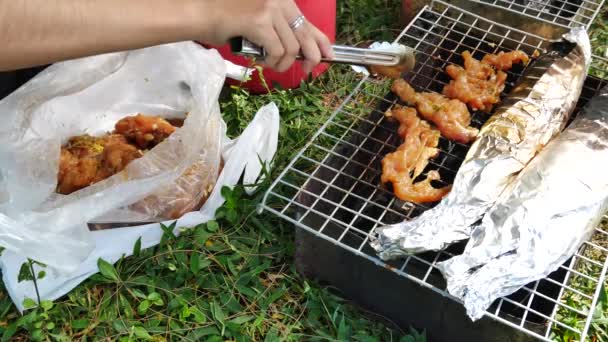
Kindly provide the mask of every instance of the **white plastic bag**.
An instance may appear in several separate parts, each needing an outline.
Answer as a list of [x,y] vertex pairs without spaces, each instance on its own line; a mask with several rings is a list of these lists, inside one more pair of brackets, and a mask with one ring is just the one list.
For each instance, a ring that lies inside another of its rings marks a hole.
[[[23,296],[34,293],[31,282],[16,284],[18,268],[27,257],[47,264],[51,272],[39,283],[42,298],[52,299],[66,292],[97,270],[96,262],[99,257],[114,261],[124,254],[128,255],[138,237],[142,236],[142,249],[158,243],[161,232],[159,224],[91,232],[86,224],[92,220],[121,213],[132,217],[128,206],[170,185],[194,162],[203,162],[209,172],[217,171],[221,160],[224,164],[211,194],[200,211],[188,213],[179,219],[178,227],[198,224],[210,219],[223,201],[219,192],[224,185],[234,185],[246,168],[246,180],[255,179],[260,172],[258,156],[268,163],[276,150],[278,131],[278,110],[273,103],[262,108],[252,123],[235,142],[225,137],[225,125],[221,118],[218,97],[226,76],[237,76],[245,70],[224,61],[215,50],[207,50],[194,43],[187,42],[79,59],[53,65],[0,102],[3,124],[0,129],[0,246],[7,248],[0,259],[5,283],[15,303],[20,307]],[[142,157],[131,162],[124,172],[66,196],[55,194],[60,147],[69,137],[86,133],[97,136],[113,129],[114,123],[121,118],[138,112],[177,118],[189,113],[182,127]]]

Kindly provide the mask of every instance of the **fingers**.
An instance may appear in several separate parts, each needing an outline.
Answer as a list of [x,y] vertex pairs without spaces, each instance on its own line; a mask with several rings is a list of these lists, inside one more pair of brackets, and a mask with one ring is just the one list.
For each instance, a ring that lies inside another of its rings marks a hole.
[[[303,24],[295,28],[291,28],[294,32],[304,58],[302,66],[305,73],[310,73],[314,67],[320,63],[321,59],[321,54],[316,39],[316,33],[317,29],[305,20]],[[301,14],[301,13],[296,4],[292,1],[285,1],[284,4],[283,11],[284,15],[290,23],[297,19]]]
[[[295,61],[300,51],[304,58],[302,66],[306,73],[310,73],[314,67],[320,63],[322,57],[332,58],[333,54],[331,44],[327,36],[313,25],[305,20],[297,27],[289,26],[302,14],[293,0],[253,0],[247,4],[259,3],[255,10],[258,14],[251,17],[255,18],[251,25],[243,25],[243,35],[257,45],[264,47],[266,54],[263,64],[274,70],[281,72],[286,71]],[[251,29],[245,30],[246,26]]]
[[266,51],[266,55],[264,59],[264,64],[271,68],[275,68],[280,58],[284,55],[285,51],[282,43],[280,39],[273,28],[264,32],[259,32],[257,35],[255,31],[246,35],[247,39],[248,39],[253,43],[259,46],[263,46]]
[[310,73],[314,67],[320,63],[321,59],[321,53],[318,45],[313,34],[311,29],[312,25],[306,24],[300,28],[296,32],[296,36],[300,43],[303,55],[305,59],[302,65],[305,73]]
[[327,36],[322,32],[320,30],[313,26],[314,34],[316,43],[317,43],[320,50],[322,56],[328,59],[332,59],[334,56],[333,48],[331,42]]
[[279,17],[275,22],[274,26],[280,40],[284,49],[282,56],[272,56],[277,59],[276,63],[270,64],[275,66],[272,68],[280,72],[286,71],[295,61],[300,49],[299,41],[287,22],[284,17]]

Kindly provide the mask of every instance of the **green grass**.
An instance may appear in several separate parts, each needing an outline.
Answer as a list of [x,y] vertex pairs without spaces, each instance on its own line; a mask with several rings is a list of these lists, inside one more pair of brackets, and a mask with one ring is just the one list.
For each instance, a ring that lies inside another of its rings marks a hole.
[[[3,338],[42,340],[71,340],[234,341],[425,341],[424,333],[413,330],[403,331],[387,320],[356,308],[324,288],[299,276],[294,267],[294,227],[270,214],[256,215],[255,211],[269,183],[263,183],[259,193],[249,197],[239,188],[224,193],[227,201],[215,221],[185,231],[177,238],[168,233],[159,246],[143,251],[134,246],[134,256],[119,261],[116,265],[100,264],[102,272],[92,277],[55,303],[45,302],[38,308],[32,300],[28,304],[33,307],[20,317],[4,290],[0,291],[0,334]],[[275,100],[281,111],[281,125],[279,147],[269,179],[274,179],[314,132],[323,124],[339,101],[350,92],[359,77],[343,66],[333,66],[328,73],[296,90],[280,90],[268,95],[254,96],[241,89],[232,89],[224,94],[220,103],[231,136],[238,135],[261,106]],[[398,20],[400,1],[394,0],[338,0],[338,38],[340,42],[354,44],[369,40],[392,40],[400,29]],[[596,53],[604,48],[608,31],[604,18],[593,34]],[[556,330],[556,338],[564,340],[568,337]]]

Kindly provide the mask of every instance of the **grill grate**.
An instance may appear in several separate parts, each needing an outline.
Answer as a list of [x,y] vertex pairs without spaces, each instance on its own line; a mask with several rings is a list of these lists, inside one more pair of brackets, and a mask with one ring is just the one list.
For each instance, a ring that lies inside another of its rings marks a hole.
[[483,3],[503,8],[532,17],[536,19],[568,28],[579,26],[589,28],[603,4],[605,0],[471,0],[474,2]]
[[[383,113],[398,101],[390,91],[390,82],[364,77],[339,106],[304,149],[300,151],[269,189],[264,199],[263,208],[316,235],[434,291],[444,296],[452,298],[445,289],[445,282],[435,264],[463,251],[464,242],[437,253],[427,253],[389,262],[381,261],[369,246],[368,233],[373,227],[413,218],[428,208],[397,200],[389,189],[380,184],[381,160],[387,153],[394,151],[401,142],[396,133],[396,124],[385,120]],[[591,323],[591,313],[596,304],[608,265],[608,231],[598,228],[592,240],[588,241],[574,257],[549,277],[528,285],[513,295],[497,300],[487,312],[490,317],[541,339],[550,339],[554,330],[568,330],[584,339]],[[460,53],[467,49],[478,59],[487,53],[520,49],[531,55],[534,51],[544,52],[549,44],[540,37],[500,25],[446,3],[437,1],[421,10],[396,40],[417,50],[417,66],[406,78],[419,91],[440,91],[449,80],[443,71],[449,63],[462,64]],[[438,170],[446,183],[452,181],[467,151],[467,146],[442,139],[439,146],[443,152],[426,168]],[[608,81],[590,76],[585,84],[578,106],[582,106]],[[509,91],[523,72],[523,68],[516,66],[510,71],[505,92]],[[473,125],[480,127],[490,114],[475,111],[472,115]],[[573,307],[568,298],[576,298],[583,306]],[[606,61],[598,57],[599,65]]]

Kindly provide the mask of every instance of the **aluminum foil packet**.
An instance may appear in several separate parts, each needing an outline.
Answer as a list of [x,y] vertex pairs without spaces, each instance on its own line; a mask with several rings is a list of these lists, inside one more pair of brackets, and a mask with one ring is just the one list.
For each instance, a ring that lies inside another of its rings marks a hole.
[[463,301],[468,314],[473,321],[481,318],[486,310],[497,298],[509,295],[531,282],[546,277],[569,259],[594,231],[608,207],[608,178],[605,173],[608,168],[608,85],[588,104],[572,124],[553,140],[527,165],[484,217],[481,224],[475,228],[463,254],[440,263],[438,267],[446,278],[449,292]]
[[381,259],[387,260],[422,252],[440,250],[455,242],[469,238],[472,226],[479,221],[507,186],[531,159],[564,127],[576,105],[591,61],[591,49],[586,29],[577,28],[564,35],[564,40],[554,44],[550,52],[542,55],[529,66],[520,81],[496,109],[495,113],[481,129],[476,141],[472,144],[456,176],[450,193],[434,207],[424,212],[416,218],[391,225],[378,227],[370,233],[370,243]]

